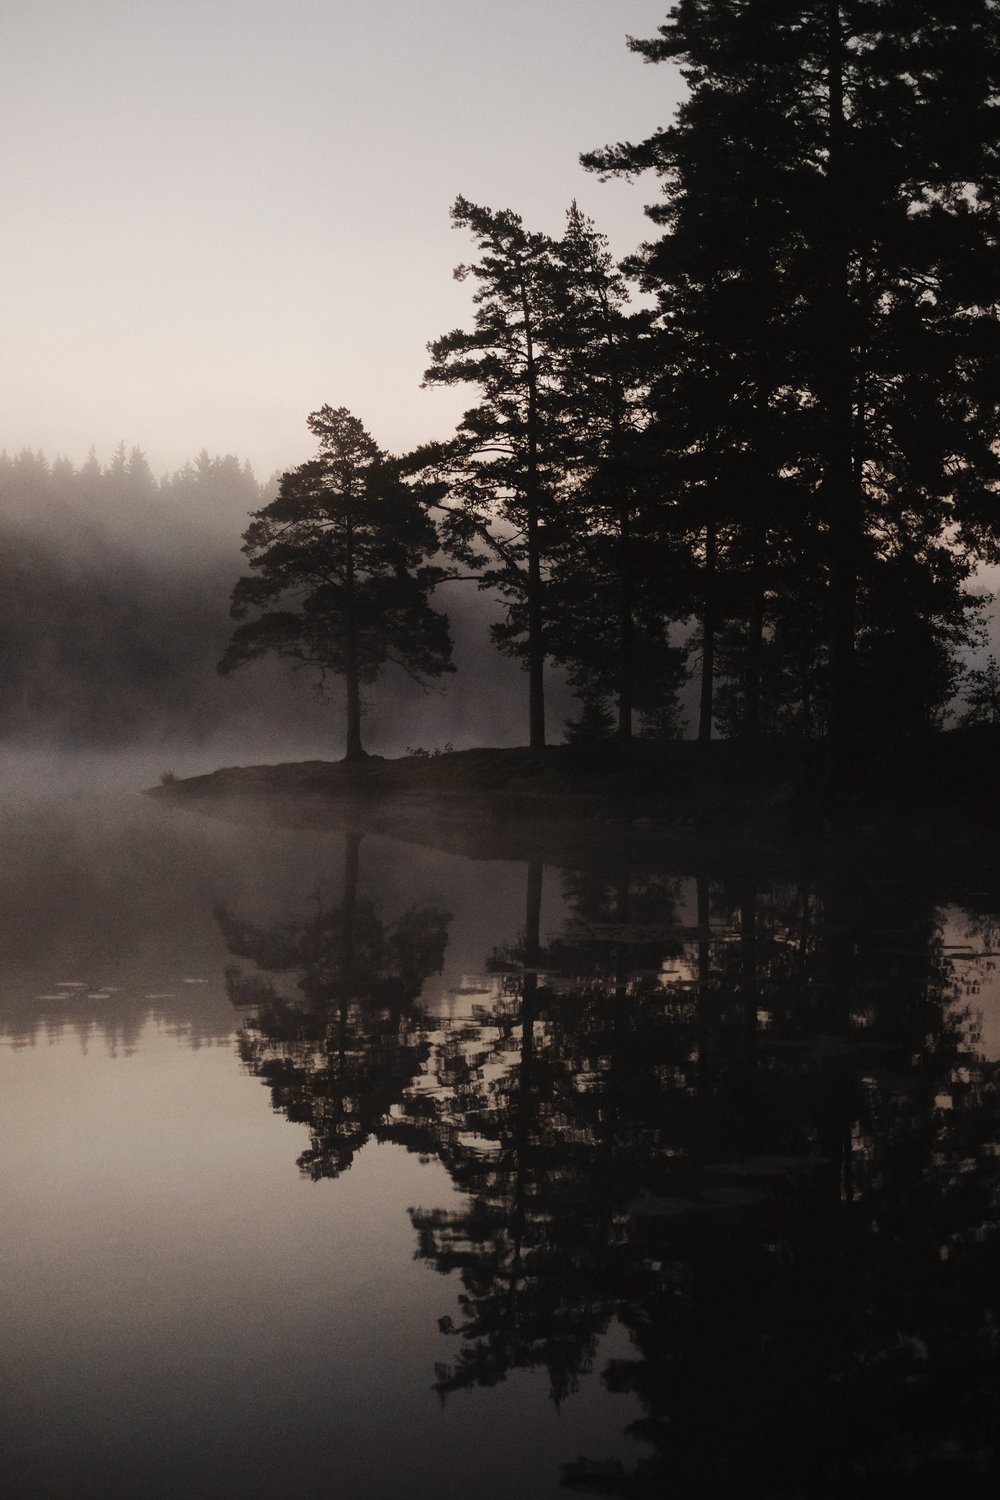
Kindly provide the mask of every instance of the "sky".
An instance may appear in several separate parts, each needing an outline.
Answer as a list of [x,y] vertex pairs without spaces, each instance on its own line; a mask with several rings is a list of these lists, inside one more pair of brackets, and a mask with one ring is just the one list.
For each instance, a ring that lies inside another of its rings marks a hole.
[[651,36],[665,18],[665,0],[202,0],[4,0],[0,10],[0,256],[0,449],[38,448],[82,463],[92,445],[105,463],[120,440],[143,448],[157,474],[172,470],[202,449],[248,458],[261,479],[312,455],[305,415],[324,403],[351,408],[382,446],[395,452],[448,433],[473,392],[420,390],[428,340],[471,321],[470,288],[451,275],[473,246],[448,220],[455,196],[521,213],[529,227],[558,232],[572,198],[597,221],[617,255],[629,252],[647,233],[642,206],[657,195],[655,181],[602,183],[578,165],[579,152],[616,140],[640,138],[668,122],[684,87],[675,69],[648,65],[627,50],[626,36]]

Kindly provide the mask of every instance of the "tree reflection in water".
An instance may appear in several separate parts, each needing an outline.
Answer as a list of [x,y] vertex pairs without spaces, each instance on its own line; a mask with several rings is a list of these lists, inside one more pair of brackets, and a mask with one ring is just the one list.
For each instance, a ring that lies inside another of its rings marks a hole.
[[[255,1013],[245,1022],[239,1048],[243,1061],[271,1086],[273,1108],[309,1128],[311,1145],[297,1160],[301,1170],[315,1179],[340,1175],[368,1139],[387,1139],[391,1133],[393,1112],[430,1055],[427,1018],[416,1002],[427,978],[442,969],[450,915],[432,906],[411,907],[392,923],[383,922],[372,902],[359,894],[360,835],[347,835],[341,901],[326,907],[317,892],[315,910],[303,919],[262,927],[241,920],[224,908],[217,908],[217,918],[230,951],[254,964],[254,970],[231,967],[225,976],[230,997],[239,1006],[253,1006]],[[270,976],[294,980],[295,995],[276,988]]]
[[[437,1369],[438,1391],[495,1384],[514,1369],[544,1368],[558,1402],[593,1368],[601,1335],[615,1319],[628,1331],[634,1353],[601,1372],[608,1390],[635,1392],[646,1413],[629,1431],[644,1442],[632,1467],[593,1456],[566,1465],[563,1483],[592,1493],[779,1496],[912,1494],[917,1479],[961,1479],[964,1494],[993,1493],[996,1471],[1000,1070],[979,1055],[968,963],[945,948],[936,900],[897,876],[864,879],[836,864],[809,881],[699,875],[687,888],[671,874],[620,870],[563,877],[572,920],[543,950],[540,940],[541,864],[528,866],[524,936],[493,951],[496,993],[468,1017],[431,1028],[416,1003],[423,977],[441,964],[447,920],[428,908],[386,930],[356,894],[330,913],[265,934],[222,917],[231,946],[267,973],[296,972],[301,999],[281,1000],[261,978],[231,978],[233,997],[260,1007],[243,1041],[245,1060],[271,1083],[276,1106],[309,1125],[313,1144],[302,1163],[317,1176],[342,1170],[364,1138],[393,1139],[438,1157],[465,1198],[461,1210],[412,1209],[420,1257],[463,1282],[453,1362]],[[983,937],[993,917],[976,914]]]

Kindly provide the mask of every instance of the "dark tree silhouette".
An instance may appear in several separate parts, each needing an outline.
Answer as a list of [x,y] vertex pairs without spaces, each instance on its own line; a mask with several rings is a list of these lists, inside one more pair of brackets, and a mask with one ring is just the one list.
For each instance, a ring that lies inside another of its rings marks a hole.
[[627,282],[609,254],[606,239],[574,203],[568,213],[566,232],[553,249],[557,272],[553,337],[557,362],[566,470],[561,507],[567,515],[563,546],[554,553],[548,584],[550,603],[547,639],[552,656],[569,668],[570,683],[584,703],[616,702],[618,740],[631,740],[635,714],[665,721],[685,674],[684,653],[669,643],[669,622],[686,612],[679,599],[662,465],[649,473],[650,447],[642,438],[647,419],[647,384],[655,350],[650,310],[629,311]]
[[647,1414],[628,1429],[648,1447],[634,1468],[612,1461],[577,1461],[563,1475],[570,1487],[609,1495],[654,1496],[673,1488],[705,1498],[735,1490],[771,1497],[811,1494],[909,1494],[920,1482],[949,1481],[973,1494],[989,1494],[997,1434],[994,1400],[997,1365],[991,1286],[1000,1242],[990,1201],[998,1180],[993,1141],[1000,1118],[1000,1071],[977,1055],[978,1035],[957,998],[962,988],[928,893],[921,885],[865,883],[847,866],[829,870],[819,884],[765,883],[742,876],[731,885],[699,882],[698,1063],[684,1077],[705,1108],[668,1124],[664,1087],[659,1140],[677,1169],[689,1164],[684,1196],[641,1199],[622,1258],[620,1316],[632,1334],[634,1354],[607,1367],[608,1389],[640,1396]]
[[998,482],[1000,285],[995,255],[997,158],[992,115],[1000,78],[1000,18],[987,0],[974,0],[960,15],[938,0],[916,0],[904,7],[884,1],[680,0],[655,39],[630,44],[648,60],[680,62],[692,87],[673,126],[635,145],[619,145],[585,159],[604,172],[656,171],[664,180],[664,199],[649,212],[667,233],[641,256],[647,285],[657,292],[668,332],[664,408],[682,419],[685,452],[720,450],[721,474],[709,519],[738,521],[748,583],[743,635],[742,710],[748,735],[755,730],[768,617],[781,580],[774,562],[795,561],[810,530],[821,540],[811,595],[823,600],[820,651],[826,662],[826,717],[841,773],[849,763],[859,718],[859,645],[883,564],[905,557],[919,564],[946,537],[990,553]]
[[[255,1005],[240,1052],[272,1088],[275,1106],[310,1127],[312,1141],[299,1166],[314,1176],[337,1176],[369,1138],[436,1155],[463,1196],[458,1207],[412,1209],[420,1258],[461,1280],[458,1317],[440,1324],[457,1341],[454,1361],[436,1368],[438,1392],[497,1384],[513,1369],[545,1368],[554,1400],[568,1398],[595,1364],[602,1332],[615,1317],[633,1346],[603,1372],[608,1389],[638,1397],[644,1415],[627,1430],[646,1445],[637,1465],[583,1459],[565,1467],[564,1482],[579,1489],[626,1495],[749,1493],[790,1498],[808,1481],[824,1495],[908,1493],[916,1479],[969,1480],[969,1494],[988,1494],[997,1435],[995,1306],[1000,1068],[982,1057],[975,1017],[976,955],[947,948],[933,890],[919,868],[907,879],[833,859],[804,881],[742,869],[692,883],[694,926],[683,925],[683,882],[662,869],[581,868],[563,880],[571,917],[558,938],[540,947],[541,862],[528,865],[524,938],[493,950],[496,991],[469,1015],[432,1023],[414,1002],[428,962],[440,963],[444,930],[417,912],[385,927],[358,892],[357,838],[346,844],[343,899],[302,920],[262,929],[223,916],[227,940],[257,971],[229,977],[234,1000]],[[985,902],[968,935],[992,950],[996,924]],[[295,975],[297,996],[279,995],[280,975]]]
[[320,690],[330,672],[344,679],[347,726],[345,760],[364,758],[361,736],[362,687],[374,682],[386,663],[394,663],[419,682],[452,670],[447,617],[432,609],[429,596],[447,572],[427,561],[437,548],[437,534],[424,506],[400,478],[398,468],[347,410],[324,407],[309,416],[308,425],[320,442],[319,456],[282,476],[278,497],[253,515],[243,543],[253,574],[240,580],[233,591],[232,614],[242,621],[218,667],[224,675],[270,651],[317,670]]
[[529,737],[532,748],[545,744],[544,670],[546,655],[543,599],[547,564],[557,543],[557,493],[564,471],[562,452],[565,436],[555,347],[554,297],[558,275],[553,240],[526,229],[517,213],[476,206],[460,196],[452,209],[453,223],[473,235],[480,259],[456,269],[457,279],[474,278],[476,313],[472,331],[455,330],[430,344],[431,364],[424,377],[427,384],[470,384],[480,387],[480,404],[466,412],[453,439],[419,449],[407,462],[443,480],[450,498],[443,531],[444,540],[467,565],[482,569],[481,587],[495,587],[509,603],[508,622],[493,632],[501,647],[526,657],[529,682]]
[[[337,1176],[349,1167],[357,1151],[371,1138],[392,1138],[392,1112],[429,1057],[429,1022],[416,1003],[428,975],[441,970],[451,916],[432,906],[413,906],[392,923],[384,921],[371,901],[359,893],[360,835],[347,834],[341,900],[326,905],[318,892],[315,911],[302,919],[261,927],[220,908],[216,915],[231,953],[252,962],[253,970],[234,967],[227,971],[227,984],[233,1003],[254,1008],[243,1029],[240,1045],[242,1059],[271,1087],[274,1107],[310,1129],[310,1147],[298,1158],[301,1171],[315,1179]],[[294,976],[296,993],[288,994],[268,976]]]
[[983,668],[968,671],[964,697],[965,708],[960,721],[963,726],[1000,725],[1000,668],[995,657],[991,654]]

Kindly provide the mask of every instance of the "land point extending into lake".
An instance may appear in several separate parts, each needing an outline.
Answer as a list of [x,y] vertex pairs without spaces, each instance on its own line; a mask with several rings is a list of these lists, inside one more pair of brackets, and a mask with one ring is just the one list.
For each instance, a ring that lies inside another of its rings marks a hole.
[[484,858],[522,858],[543,850],[549,858],[625,844],[632,853],[693,848],[756,861],[847,846],[891,853],[927,850],[939,864],[944,856],[990,856],[1000,822],[993,781],[1000,748],[1000,729],[985,727],[939,733],[891,745],[865,745],[847,786],[832,789],[827,748],[821,743],[763,742],[752,748],[737,741],[678,741],[467,749],[412,753],[392,760],[374,754],[357,761],[322,760],[228,767],[184,780],[167,775],[149,794],[206,811],[266,817],[289,823],[351,824]]

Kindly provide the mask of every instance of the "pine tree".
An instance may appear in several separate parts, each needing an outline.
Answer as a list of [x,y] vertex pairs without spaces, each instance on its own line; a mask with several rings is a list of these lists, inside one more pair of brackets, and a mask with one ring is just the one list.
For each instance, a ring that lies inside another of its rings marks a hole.
[[419,682],[452,670],[447,617],[432,609],[429,597],[446,572],[427,560],[437,549],[437,534],[425,508],[399,477],[399,468],[346,409],[325,406],[308,417],[308,426],[320,443],[318,457],[282,475],[278,498],[254,513],[243,540],[252,574],[239,580],[232,594],[232,614],[240,623],[218,668],[224,675],[270,651],[316,670],[321,692],[329,672],[344,678],[347,717],[346,760],[364,758],[361,737],[362,687],[374,682],[386,663],[394,663]]
[[546,658],[544,593],[547,564],[557,544],[558,508],[555,495],[563,472],[561,406],[553,347],[554,246],[549,237],[527,230],[517,213],[477,206],[459,196],[451,212],[454,225],[472,234],[480,258],[455,270],[456,279],[476,282],[474,327],[470,330],[455,330],[430,344],[431,364],[424,377],[427,385],[470,384],[479,387],[480,403],[465,413],[452,440],[420,449],[407,460],[408,465],[440,479],[449,498],[442,534],[453,553],[469,566],[480,569],[480,587],[495,587],[508,603],[507,622],[493,631],[500,647],[526,658],[529,680],[529,738],[532,748],[545,745],[544,667]]
[[656,38],[631,44],[646,60],[680,62],[691,88],[673,126],[636,145],[621,145],[584,159],[604,172],[630,174],[651,168],[663,178],[664,196],[649,214],[667,232],[641,256],[646,283],[658,296],[668,353],[658,405],[680,424],[683,451],[716,459],[714,519],[737,522],[749,581],[743,684],[745,723],[753,728],[767,622],[783,560],[816,553],[810,533],[822,543],[810,588],[823,594],[821,654],[828,664],[829,727],[841,773],[849,765],[858,727],[857,650],[865,619],[879,613],[871,594],[895,558],[919,564],[933,540],[949,536],[987,553],[995,548],[1000,340],[995,129],[1000,17],[989,0],[973,0],[960,11],[938,0],[679,0]]
[[669,702],[684,671],[678,651],[669,645],[670,622],[688,611],[678,594],[676,561],[671,543],[672,509],[665,495],[662,465],[650,466],[650,448],[646,438],[648,377],[654,350],[651,312],[628,310],[628,286],[595,225],[572,204],[565,234],[554,248],[557,270],[553,340],[560,394],[566,470],[561,505],[565,519],[562,550],[553,555],[549,587],[553,603],[549,642],[553,657],[569,668],[570,680],[582,698],[613,697],[617,707],[617,738],[631,740],[635,711],[648,715]]
[[963,727],[983,725],[1000,726],[1000,665],[991,653],[984,668],[971,669],[967,672],[964,696],[965,710],[959,721]]

